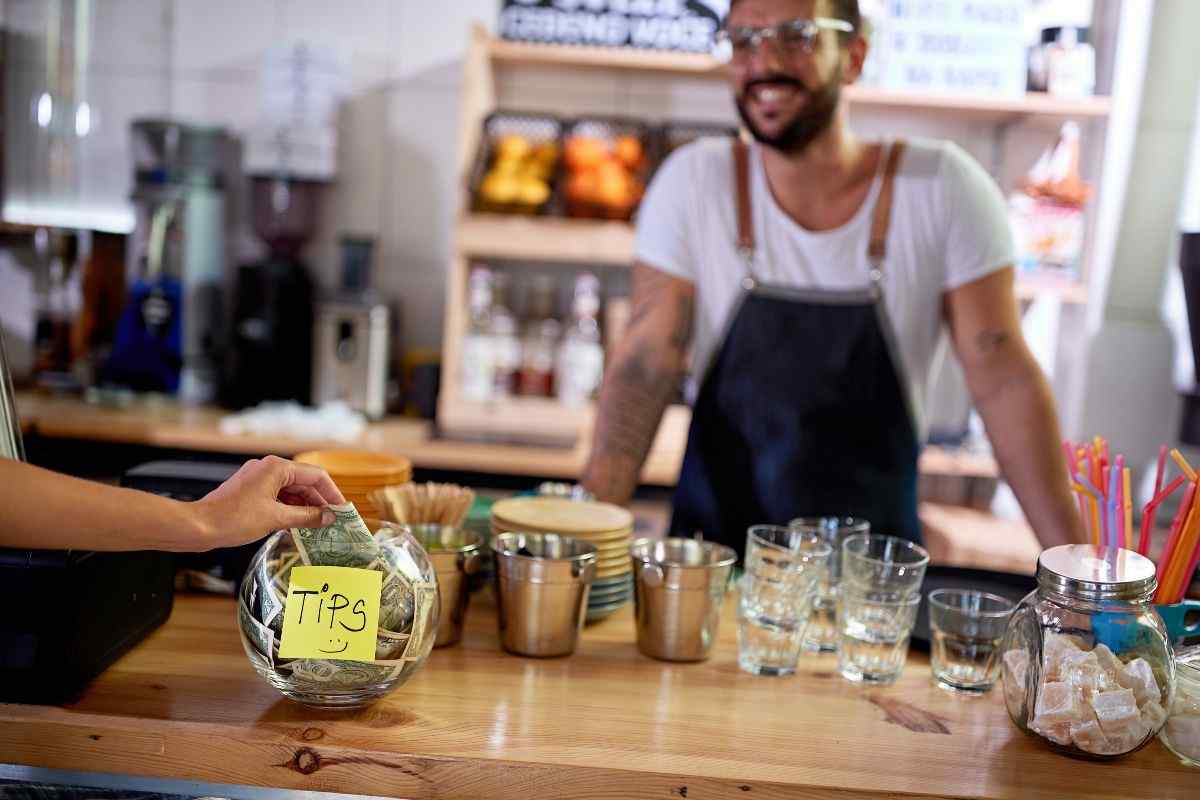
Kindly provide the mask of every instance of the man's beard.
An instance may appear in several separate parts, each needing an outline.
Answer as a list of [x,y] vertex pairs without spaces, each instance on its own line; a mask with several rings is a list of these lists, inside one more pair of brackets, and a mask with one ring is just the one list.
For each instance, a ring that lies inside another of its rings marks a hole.
[[[756,141],[763,145],[788,154],[799,154],[831,125],[836,113],[840,96],[841,80],[841,66],[826,84],[815,91],[809,91],[798,81],[790,77],[774,76],[752,82],[736,100],[739,116]],[[765,133],[756,126],[746,108],[746,96],[755,84],[766,82],[790,83],[808,94],[808,102],[780,132],[772,136]]]

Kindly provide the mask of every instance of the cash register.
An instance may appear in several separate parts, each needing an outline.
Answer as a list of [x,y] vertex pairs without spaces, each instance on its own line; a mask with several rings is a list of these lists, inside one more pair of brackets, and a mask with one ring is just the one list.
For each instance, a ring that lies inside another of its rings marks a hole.
[[[167,619],[173,603],[173,561],[170,554],[158,552],[98,552],[0,549],[0,604],[9,611],[0,616],[0,702],[63,703],[78,698],[87,683]],[[0,340],[0,458],[23,459],[24,454],[8,368]]]

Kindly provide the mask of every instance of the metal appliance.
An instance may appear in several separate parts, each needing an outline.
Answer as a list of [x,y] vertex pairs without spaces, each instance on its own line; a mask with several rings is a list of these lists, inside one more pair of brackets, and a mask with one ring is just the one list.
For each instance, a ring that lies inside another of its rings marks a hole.
[[314,344],[313,403],[318,404],[339,400],[372,418],[380,418],[385,414],[388,365],[390,311],[387,305],[367,297],[357,299],[343,298],[323,302],[318,306]]
[[132,193],[136,222],[127,247],[127,275],[130,287],[128,307],[118,325],[112,356],[100,379],[142,390],[175,393],[189,402],[213,401],[217,387],[217,366],[222,352],[223,320],[223,293],[227,260],[225,228],[226,186],[232,142],[222,129],[187,125],[168,120],[136,120],[131,125],[135,165],[135,187]]

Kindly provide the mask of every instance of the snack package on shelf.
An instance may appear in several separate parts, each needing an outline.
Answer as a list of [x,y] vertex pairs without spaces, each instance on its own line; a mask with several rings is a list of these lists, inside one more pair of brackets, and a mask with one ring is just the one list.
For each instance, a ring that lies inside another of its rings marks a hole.
[[1009,211],[1017,246],[1019,267],[1025,272],[1046,271],[1069,277],[1077,277],[1085,236],[1085,207],[1093,189],[1083,181],[1079,173],[1080,147],[1080,130],[1077,122],[1064,123],[1055,145],[1043,153],[1021,182],[1019,189],[1010,196]]

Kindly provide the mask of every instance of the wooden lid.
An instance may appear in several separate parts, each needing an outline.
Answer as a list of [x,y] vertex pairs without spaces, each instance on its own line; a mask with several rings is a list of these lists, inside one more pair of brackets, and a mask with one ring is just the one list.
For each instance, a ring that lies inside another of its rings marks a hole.
[[608,503],[576,501],[563,498],[547,497],[518,497],[499,501],[492,506],[492,515],[498,525],[506,528],[558,532],[568,535],[575,534],[581,535],[605,533],[632,529],[633,515],[625,509]]
[[335,477],[363,479],[365,483],[377,483],[380,478],[388,479],[397,478],[396,483],[406,482],[412,471],[412,461],[404,457],[364,450],[342,449],[330,449],[309,451],[296,455],[294,461],[319,466]]

